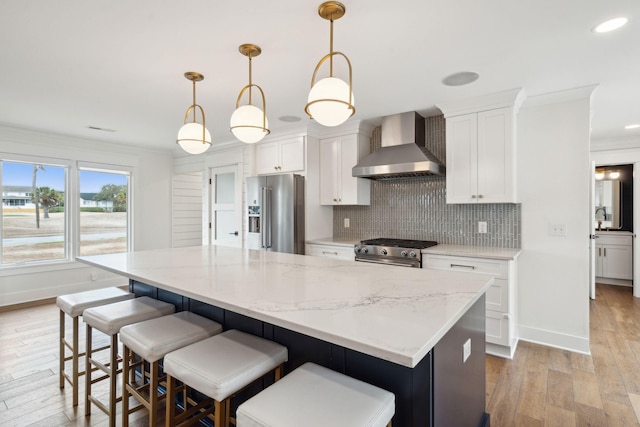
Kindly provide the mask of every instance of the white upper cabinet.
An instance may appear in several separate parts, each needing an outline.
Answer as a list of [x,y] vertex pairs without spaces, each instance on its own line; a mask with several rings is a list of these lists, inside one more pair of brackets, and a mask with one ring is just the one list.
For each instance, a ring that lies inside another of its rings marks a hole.
[[438,106],[444,113],[446,120],[446,155],[447,159],[446,190],[447,203],[517,203],[515,170],[516,152],[515,130],[517,110],[525,98],[522,89],[470,100],[457,104]]
[[370,153],[370,140],[362,134],[350,134],[320,139],[320,204],[325,205],[370,205],[370,180],[362,178],[356,178],[352,176],[352,168],[365,156]]
[[256,171],[258,175],[294,172],[302,171],[305,169],[304,152],[305,148],[304,141],[304,137],[300,137],[268,142],[258,143],[256,150]]

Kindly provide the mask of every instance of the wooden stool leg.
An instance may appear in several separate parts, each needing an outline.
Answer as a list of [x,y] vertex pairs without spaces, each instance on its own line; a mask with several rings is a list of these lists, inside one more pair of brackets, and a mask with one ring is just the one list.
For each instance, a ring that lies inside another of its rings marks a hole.
[[214,426],[220,426],[224,425],[222,423],[224,419],[223,415],[224,411],[223,409],[226,405],[225,402],[222,403],[216,400],[215,399],[214,408]]
[[73,407],[78,405],[79,374],[79,316],[73,317],[73,339],[72,362],[72,374],[73,378],[72,382],[73,390]]
[[64,343],[65,337],[65,314],[61,309],[59,312],[59,386],[62,390],[65,385],[64,371],[65,369],[65,356],[66,352]]
[[117,359],[118,351],[118,341],[117,334],[113,334],[111,338],[110,359],[109,377],[110,381],[109,415],[109,423],[110,427],[115,427],[116,423],[115,420],[116,416],[117,390],[116,391],[117,383],[118,363]]
[[165,423],[166,427],[171,427],[175,425],[174,421],[175,417],[175,392],[176,380],[171,376],[167,374],[166,399],[166,418]]
[[159,361],[151,362],[151,368],[150,366],[151,373],[149,395],[149,427],[155,427],[157,422],[158,398],[158,387],[159,365]]
[[91,394],[92,369],[91,365],[92,351],[92,330],[91,326],[87,325],[86,328],[86,341],[85,364],[85,416],[90,415],[91,411],[91,402],[89,398]]
[[132,354],[131,350],[126,346],[123,346],[122,377],[122,427],[128,427],[129,405],[129,400],[128,383],[130,379],[129,373]]

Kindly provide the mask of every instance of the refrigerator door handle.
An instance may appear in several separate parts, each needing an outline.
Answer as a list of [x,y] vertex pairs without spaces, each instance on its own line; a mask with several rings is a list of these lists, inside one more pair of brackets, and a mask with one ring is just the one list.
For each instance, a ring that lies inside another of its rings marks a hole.
[[263,229],[261,235],[261,248],[269,248],[272,246],[271,225],[271,189],[267,187],[261,187],[261,196],[262,200],[261,202],[262,208],[260,213],[262,226]]

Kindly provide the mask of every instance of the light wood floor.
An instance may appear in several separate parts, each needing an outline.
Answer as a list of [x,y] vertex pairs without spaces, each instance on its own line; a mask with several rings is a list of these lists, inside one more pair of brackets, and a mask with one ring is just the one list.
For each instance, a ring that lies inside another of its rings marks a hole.
[[[487,355],[487,410],[491,415],[491,426],[639,426],[640,412],[640,300],[632,297],[630,288],[602,285],[598,285],[596,302],[591,302],[591,356],[583,355],[523,342],[519,344],[513,361]],[[53,302],[43,305],[0,312],[0,426],[104,426],[108,424],[106,416],[95,408],[91,417],[85,418],[82,397],[84,388],[81,383],[80,405],[74,409],[71,405],[71,395],[69,385],[62,392],[58,387],[58,310]],[[130,425],[136,427],[146,425],[147,420],[142,411]]]
[[487,409],[491,416],[491,427],[512,426],[638,426],[640,418],[640,299],[633,298],[631,288],[605,285],[597,285],[596,300],[590,302],[590,338],[591,356],[584,355],[528,343],[520,342],[513,360],[509,360],[487,356]]

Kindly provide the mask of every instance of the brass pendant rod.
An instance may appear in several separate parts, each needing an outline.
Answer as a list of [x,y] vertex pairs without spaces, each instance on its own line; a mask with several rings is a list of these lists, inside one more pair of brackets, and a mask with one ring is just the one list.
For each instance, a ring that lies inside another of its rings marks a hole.
[[252,58],[251,53],[248,54],[249,62],[249,104],[252,105]]
[[[192,81],[193,101],[193,102],[192,106],[196,107],[196,83],[195,79],[193,80]],[[196,110],[197,109],[193,108],[193,123],[197,122],[196,121]]]
[[333,13],[331,14],[330,25],[330,73],[330,77],[333,77],[333,25],[334,21],[333,17]]

